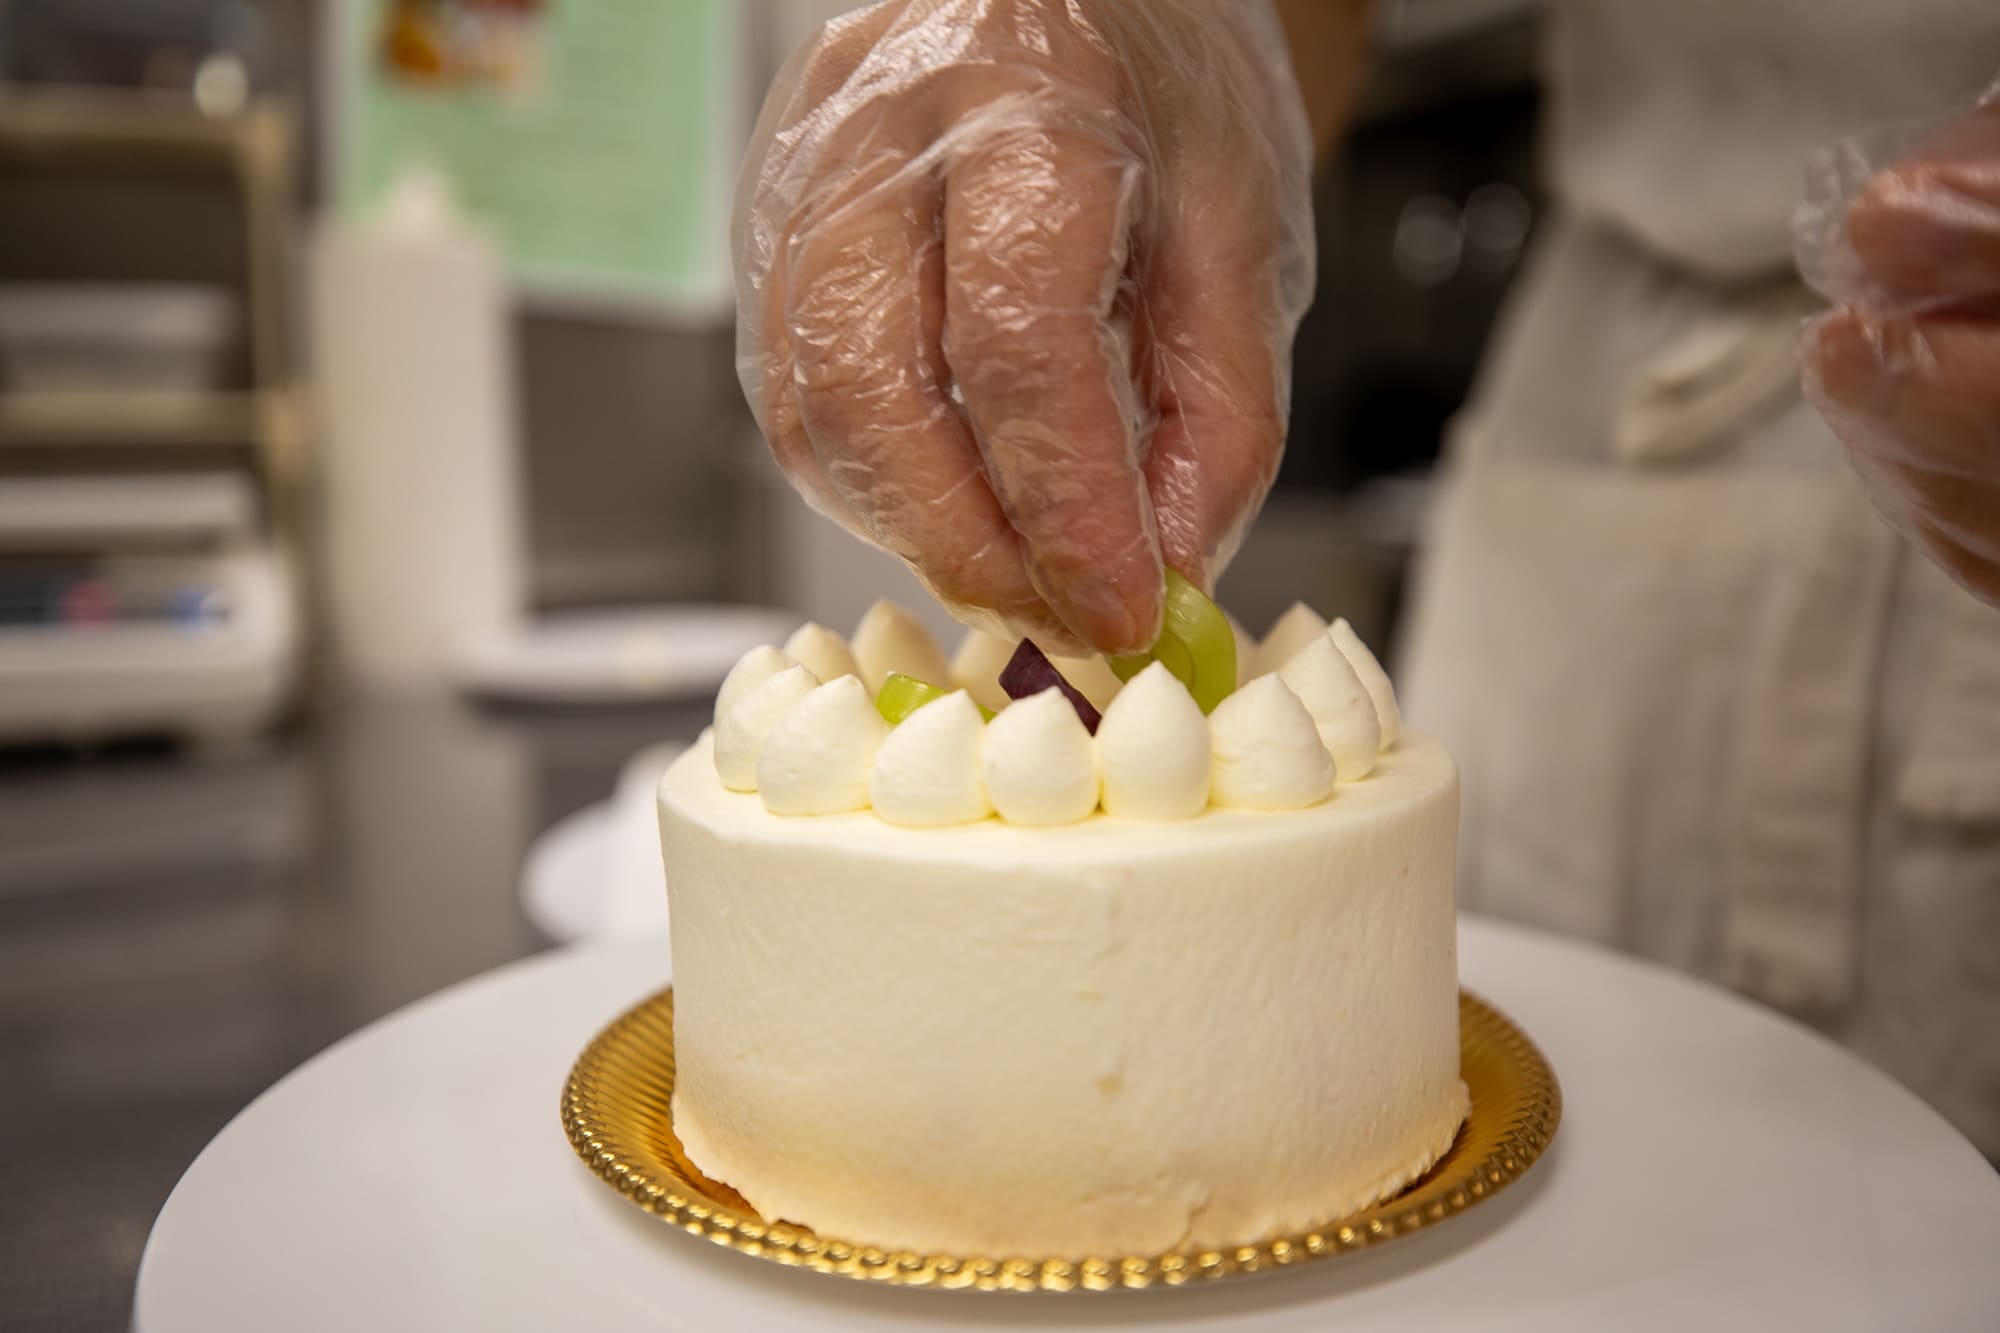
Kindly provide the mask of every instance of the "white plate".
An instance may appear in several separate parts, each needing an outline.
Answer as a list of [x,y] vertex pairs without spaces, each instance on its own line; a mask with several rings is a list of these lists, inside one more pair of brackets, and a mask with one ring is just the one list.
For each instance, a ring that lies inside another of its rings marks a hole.
[[1990,1330],[2000,1325],[2000,1180],[1965,1140],[1909,1093],[1819,1038],[1758,1008],[1667,972],[1529,932],[1468,919],[1461,927],[1462,979],[1522,1026],[1547,1053],[1565,1088],[1564,1122],[1548,1156],[1519,1183],[1449,1225],[1315,1267],[1214,1288],[1067,1298],[889,1290],[779,1268],[674,1231],[606,1189],[575,1157],[559,1128],[558,1099],[573,1057],[606,1021],[667,981],[666,944],[651,937],[566,950],[498,970],[423,1001],[341,1042],[280,1082],[224,1129],[182,1178],[150,1235],[135,1296],[138,1333],[319,1333],[334,1330],[664,1330],[1093,1329],[1154,1326],[1249,1333],[1515,1330],[1536,1333],[1709,1329]]
[[521,889],[524,910],[537,927],[555,941],[564,943],[665,930],[667,908],[654,793],[662,772],[687,747],[681,742],[668,742],[645,749],[626,763],[612,798],[581,810],[558,822],[533,844],[523,862]]
[[475,695],[496,700],[548,704],[617,704],[692,698],[713,692],[736,660],[752,646],[782,642],[803,618],[789,612],[749,606],[692,604],[614,611],[561,613],[529,620],[473,647],[460,674],[464,686]]

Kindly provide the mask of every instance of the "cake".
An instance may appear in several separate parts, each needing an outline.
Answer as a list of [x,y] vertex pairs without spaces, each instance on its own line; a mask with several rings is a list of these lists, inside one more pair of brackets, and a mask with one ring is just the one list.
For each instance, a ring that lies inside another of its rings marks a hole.
[[[1231,1246],[1338,1218],[1400,1191],[1447,1150],[1462,1120],[1453,890],[1458,777],[1440,744],[1401,728],[1388,678],[1349,627],[1295,607],[1260,644],[1241,643],[1234,689],[1205,715],[1189,687],[1158,662],[1122,683],[1098,662],[1057,660],[1078,700],[1055,688],[1012,699],[996,683],[1015,646],[975,633],[949,662],[907,613],[878,604],[849,641],[816,626],[745,657],[719,692],[715,725],[664,775],[658,792],[672,921],[676,1064],[673,1125],[691,1162],[736,1190],[763,1216],[883,1248],[970,1255],[1077,1258]],[[914,679],[937,686],[892,727],[890,697]]]

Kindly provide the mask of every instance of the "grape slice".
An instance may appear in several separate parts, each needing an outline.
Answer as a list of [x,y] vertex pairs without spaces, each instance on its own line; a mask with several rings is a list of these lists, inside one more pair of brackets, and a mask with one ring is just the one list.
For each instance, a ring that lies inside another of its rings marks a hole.
[[898,724],[923,705],[945,696],[948,690],[902,673],[891,672],[887,674],[875,700],[877,710],[891,726]]
[[[877,710],[892,727],[898,724],[919,708],[954,691],[902,673],[889,672],[875,700]],[[984,719],[990,721],[995,714],[984,706],[975,704]]]
[[1075,710],[1087,731],[1095,735],[1102,716],[1088,699],[1067,680],[1037,645],[1023,638],[999,676],[999,684],[1013,700],[1031,697],[1053,687],[1059,689]]
[[1120,679],[1128,681],[1153,661],[1159,661],[1186,686],[1200,708],[1207,714],[1233,691],[1236,684],[1236,638],[1225,614],[1195,585],[1170,567],[1165,574],[1165,611],[1161,636],[1147,653],[1109,658],[1110,665]]

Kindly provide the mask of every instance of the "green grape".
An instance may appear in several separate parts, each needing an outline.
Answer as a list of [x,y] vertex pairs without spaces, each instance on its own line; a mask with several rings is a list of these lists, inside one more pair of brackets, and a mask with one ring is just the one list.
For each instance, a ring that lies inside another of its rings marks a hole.
[[1224,614],[1198,587],[1171,568],[1165,574],[1165,610],[1161,635],[1147,653],[1109,658],[1110,665],[1119,678],[1127,681],[1156,660],[1184,684],[1205,714],[1234,691],[1236,679],[1236,639]]
[[[891,726],[898,724],[919,708],[952,692],[949,690],[901,673],[892,672],[887,675],[875,701],[877,710]],[[991,710],[978,706],[983,718],[990,721],[994,715]]]

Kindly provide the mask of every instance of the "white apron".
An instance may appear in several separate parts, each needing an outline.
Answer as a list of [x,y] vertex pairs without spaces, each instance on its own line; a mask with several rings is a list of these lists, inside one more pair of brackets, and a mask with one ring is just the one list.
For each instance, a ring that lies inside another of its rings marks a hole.
[[1795,336],[1812,300],[1789,274],[1786,225],[1807,148],[1880,121],[1941,111],[2000,72],[2000,7],[1928,0],[1903,5],[1572,0],[1553,11],[1554,167],[1563,208],[1551,218],[1500,330],[1498,352],[1458,424],[1402,660],[1407,714],[1452,745],[1464,768],[1463,905],[1584,936],[1734,985],[1811,1021],[1889,1069],[2000,1158],[2000,613],[1962,594],[1873,515],[1829,431],[1798,393]]

